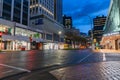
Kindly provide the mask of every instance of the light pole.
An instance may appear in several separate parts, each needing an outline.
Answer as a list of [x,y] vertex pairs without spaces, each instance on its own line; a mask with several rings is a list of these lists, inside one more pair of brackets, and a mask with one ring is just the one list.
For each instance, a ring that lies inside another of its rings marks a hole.
[[61,41],[61,37],[62,31],[60,31],[58,32],[59,36],[59,43]]
[[83,15],[83,16],[87,16],[89,18],[91,26],[91,43],[92,49],[93,51],[95,47],[93,41],[94,40],[93,37],[93,25],[92,27],[93,23],[93,20],[91,16],[87,15]]
[[61,37],[62,31],[60,31],[58,32],[59,36],[59,44],[58,49],[60,49],[60,48],[61,44],[60,46],[61,41]]

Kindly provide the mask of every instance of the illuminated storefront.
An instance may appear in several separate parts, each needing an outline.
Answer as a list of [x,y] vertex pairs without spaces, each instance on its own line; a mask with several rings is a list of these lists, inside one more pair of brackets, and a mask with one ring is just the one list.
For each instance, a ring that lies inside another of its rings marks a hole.
[[35,29],[25,29],[28,27],[17,23],[15,24],[14,22],[6,21],[8,20],[3,20],[1,21],[0,22],[0,50],[30,50],[32,49],[34,45],[33,46],[33,42],[36,42],[37,44],[35,49],[40,49],[41,51],[42,47],[42,42],[43,42],[42,38],[42,34],[39,32],[33,30]]
[[6,35],[13,35],[14,28],[12,27],[0,24],[0,50],[7,49],[11,48],[10,47],[11,41],[12,40],[8,39],[7,40],[3,38],[5,34]]
[[111,3],[109,12],[105,26],[104,30],[104,34],[102,38],[101,45],[106,49],[111,49],[120,50],[120,12],[119,14],[120,10],[120,0],[111,0]]
[[64,49],[64,44],[62,43],[44,43],[44,50],[53,50]]
[[120,32],[116,32],[114,33],[104,34],[103,38],[102,39],[101,44],[105,49],[109,49],[120,50]]

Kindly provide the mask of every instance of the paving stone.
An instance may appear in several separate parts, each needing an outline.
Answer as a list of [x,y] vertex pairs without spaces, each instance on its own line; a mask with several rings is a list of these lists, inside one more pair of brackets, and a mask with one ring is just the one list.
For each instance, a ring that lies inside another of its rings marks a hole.
[[120,80],[120,61],[113,61],[115,62],[109,61],[111,62],[107,62],[93,63],[85,64],[73,66],[60,69],[54,70],[49,73],[53,74],[58,80]]

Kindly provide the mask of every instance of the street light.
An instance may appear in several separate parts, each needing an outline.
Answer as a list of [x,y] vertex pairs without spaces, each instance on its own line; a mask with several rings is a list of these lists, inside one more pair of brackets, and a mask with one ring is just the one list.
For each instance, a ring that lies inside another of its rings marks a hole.
[[61,35],[62,33],[63,32],[59,31],[58,34]]
[[89,18],[91,26],[91,45],[92,43],[91,47],[92,45],[92,50],[94,50],[94,46],[93,39],[93,25],[92,27],[93,21],[91,20],[93,20],[91,16],[87,15],[83,15],[83,16],[87,16]]
[[60,31],[58,32],[59,36],[59,41],[61,41],[61,37],[60,39],[62,32],[63,31]]

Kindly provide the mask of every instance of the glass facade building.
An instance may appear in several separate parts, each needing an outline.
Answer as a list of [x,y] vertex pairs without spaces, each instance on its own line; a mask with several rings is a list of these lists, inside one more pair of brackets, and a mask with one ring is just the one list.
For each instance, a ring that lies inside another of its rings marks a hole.
[[107,20],[105,27],[105,33],[112,33],[113,32],[120,31],[120,0],[111,0],[111,5],[110,9]]
[[30,11],[31,17],[38,15],[40,15],[44,14],[44,15],[49,17],[53,19],[54,17],[54,0],[30,0]]
[[54,16],[55,20],[56,20],[60,23],[62,24],[63,23],[62,12],[62,0],[54,0]]
[[109,12],[106,23],[104,29],[104,33],[101,43],[102,46],[103,44],[104,48],[109,49],[111,49],[120,50],[120,0],[111,0],[111,3]]
[[100,42],[102,38],[103,32],[104,32],[103,29],[106,21],[106,17],[104,15],[102,16],[98,16],[95,18],[93,20],[94,25],[93,30],[93,37],[96,41],[96,44],[100,43]]
[[12,0],[3,0],[3,10],[2,8],[3,12],[2,10],[2,16],[4,19],[11,20],[11,12],[12,8],[11,3],[12,5]]
[[63,22],[64,28],[68,29],[72,29],[72,25],[73,27],[72,22],[72,17],[64,15],[63,18]]
[[0,7],[1,5],[0,9],[1,7],[0,11],[1,17],[4,19],[12,21],[26,25],[28,25],[29,19],[28,17],[29,13],[29,0],[0,0],[0,5],[1,3]]

